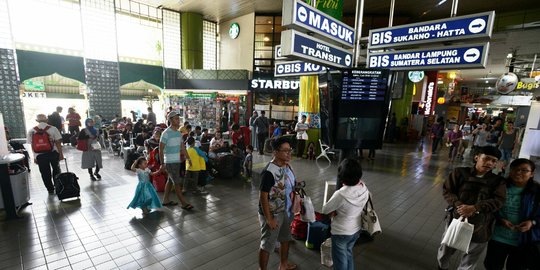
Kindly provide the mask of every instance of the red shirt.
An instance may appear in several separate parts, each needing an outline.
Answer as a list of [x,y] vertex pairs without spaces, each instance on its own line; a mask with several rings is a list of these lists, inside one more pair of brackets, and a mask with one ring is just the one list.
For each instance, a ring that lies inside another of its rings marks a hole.
[[68,126],[81,126],[81,122],[80,121],[81,118],[79,114],[77,113],[69,113],[66,118],[69,122]]
[[233,144],[238,145],[238,143],[241,139],[243,143],[243,134],[241,130],[237,130],[239,131],[233,131],[232,138],[232,140]]

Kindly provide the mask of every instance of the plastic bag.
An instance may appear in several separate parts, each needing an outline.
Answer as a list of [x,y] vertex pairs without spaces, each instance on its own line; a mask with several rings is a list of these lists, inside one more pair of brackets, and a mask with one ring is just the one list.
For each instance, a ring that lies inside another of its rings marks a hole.
[[328,238],[322,243],[320,248],[321,258],[321,264],[327,266],[327,267],[331,267],[333,266],[332,253],[332,242],[331,238]]
[[309,196],[305,195],[303,199],[302,200],[302,206],[301,217],[302,221],[307,222],[313,222],[316,220],[315,215],[315,211],[311,200]]
[[471,241],[474,230],[474,225],[469,223],[468,224],[468,219],[462,216],[457,219],[454,218],[451,223],[448,227],[445,233],[441,244],[445,244],[446,246],[460,250],[466,253],[468,253],[469,246]]

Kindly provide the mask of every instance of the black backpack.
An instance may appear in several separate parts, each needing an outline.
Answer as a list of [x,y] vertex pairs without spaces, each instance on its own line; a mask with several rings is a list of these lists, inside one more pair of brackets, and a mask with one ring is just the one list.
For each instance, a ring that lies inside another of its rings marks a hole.
[[50,125],[56,127],[61,133],[62,127],[61,118],[59,114],[55,112],[48,116],[48,121],[46,122]]

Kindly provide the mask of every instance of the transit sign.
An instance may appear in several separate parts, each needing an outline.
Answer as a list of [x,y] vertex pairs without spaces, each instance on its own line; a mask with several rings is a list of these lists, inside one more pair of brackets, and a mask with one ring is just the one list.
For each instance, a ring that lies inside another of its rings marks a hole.
[[486,66],[489,46],[488,42],[483,44],[464,45],[458,46],[437,48],[431,49],[424,49],[375,53],[368,54],[368,68],[383,68],[393,70],[432,70],[451,69],[482,68]]
[[325,39],[330,42],[335,42],[346,46],[349,48],[354,48],[355,33],[354,29],[346,24],[338,20],[299,0],[283,0],[282,19],[282,26],[292,29],[303,31],[304,30],[318,34],[317,37]]
[[329,69],[327,67],[316,64],[299,61],[289,61],[287,62],[280,62],[275,64],[274,77],[298,76],[313,75],[323,73]]
[[492,33],[493,23],[495,14],[493,10],[489,12],[479,13],[470,15],[448,18],[444,19],[385,28],[375,29],[369,31],[369,38],[368,49],[373,49],[389,47],[394,47],[417,44],[457,40],[486,37],[490,37]]
[[282,32],[281,37],[281,56],[289,58],[297,58],[297,59],[322,65],[332,66],[340,68],[345,68],[352,67],[352,55],[349,51],[330,44],[294,30],[287,30]]

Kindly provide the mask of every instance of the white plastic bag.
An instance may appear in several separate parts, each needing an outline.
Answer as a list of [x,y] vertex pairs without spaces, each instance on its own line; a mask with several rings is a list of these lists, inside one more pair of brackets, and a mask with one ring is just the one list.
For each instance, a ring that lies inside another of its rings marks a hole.
[[302,203],[301,220],[305,222],[312,222],[316,221],[315,216],[315,211],[311,200],[309,196],[305,195],[303,199],[302,198]]
[[474,230],[474,225],[469,223],[468,224],[468,219],[462,216],[457,219],[454,218],[451,223],[448,227],[445,233],[441,244],[444,244],[449,247],[468,253],[469,246],[471,241]]
[[321,264],[322,264],[328,267],[332,267],[333,266],[332,253],[332,242],[331,238],[328,238],[322,243],[320,248],[321,258]]

